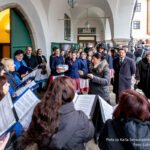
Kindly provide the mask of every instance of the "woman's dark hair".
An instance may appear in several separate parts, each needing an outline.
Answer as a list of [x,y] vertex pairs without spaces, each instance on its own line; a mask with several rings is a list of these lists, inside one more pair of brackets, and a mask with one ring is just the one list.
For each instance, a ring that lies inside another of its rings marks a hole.
[[91,57],[94,57],[98,59],[102,59],[101,60],[105,59],[105,57],[99,53],[98,52],[92,55],[94,56]]
[[3,69],[4,71],[4,66],[0,61],[0,74]]
[[56,49],[60,49],[57,47],[53,47],[53,53]]
[[127,90],[125,90],[120,94],[119,99],[119,103],[113,114],[113,118],[121,118],[119,117],[128,118],[134,118],[139,119],[143,121],[149,120],[150,122],[150,105],[146,97],[139,93],[133,90],[129,89]]
[[37,49],[37,56],[38,54],[41,49],[39,49],[41,48]]
[[17,49],[14,55],[15,56],[21,54],[25,55],[24,54],[24,51],[19,49],[18,51]]
[[57,77],[48,88],[41,102],[37,104],[37,105],[34,110],[31,123],[24,137],[22,142],[22,146],[25,147],[34,143],[36,143],[38,144],[38,148],[43,150],[44,149],[43,147],[49,146],[51,142],[58,130],[58,127],[60,118],[61,106],[72,101],[74,97],[74,88],[73,81],[71,78],[64,76],[62,77]]
[[0,99],[1,101],[4,96],[5,96],[3,92],[3,87],[6,83],[7,82],[7,78],[4,76],[0,76]]

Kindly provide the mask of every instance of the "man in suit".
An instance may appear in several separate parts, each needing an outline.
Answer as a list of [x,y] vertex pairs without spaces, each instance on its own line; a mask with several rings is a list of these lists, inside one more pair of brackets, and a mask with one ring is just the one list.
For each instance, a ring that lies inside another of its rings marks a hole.
[[23,58],[27,65],[29,67],[33,69],[38,65],[38,62],[36,56],[32,54],[32,48],[28,46],[26,48],[26,54],[24,56],[24,58]]
[[115,59],[114,58],[113,66],[115,74],[114,75],[114,80],[113,91],[116,95],[116,103],[118,103],[118,98],[121,92],[126,89],[130,89],[131,87],[131,80],[133,75],[135,75],[136,70],[136,66],[134,61],[130,58],[126,56],[126,52],[125,49],[119,49],[119,57]]

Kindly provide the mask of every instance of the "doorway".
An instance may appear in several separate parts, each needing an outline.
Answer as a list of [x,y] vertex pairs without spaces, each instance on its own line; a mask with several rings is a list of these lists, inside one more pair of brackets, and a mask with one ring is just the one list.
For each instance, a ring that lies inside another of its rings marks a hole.
[[30,35],[28,30],[26,24],[22,18],[23,18],[17,9],[13,8],[9,8],[0,12],[0,58],[6,57],[10,58],[14,58],[14,54],[16,50],[20,49],[24,51],[25,51],[26,47],[29,46],[33,47],[32,46]]
[[96,43],[96,35],[79,35],[78,38],[78,42],[81,48],[82,47],[86,47],[86,45],[88,42],[90,47],[95,47]]

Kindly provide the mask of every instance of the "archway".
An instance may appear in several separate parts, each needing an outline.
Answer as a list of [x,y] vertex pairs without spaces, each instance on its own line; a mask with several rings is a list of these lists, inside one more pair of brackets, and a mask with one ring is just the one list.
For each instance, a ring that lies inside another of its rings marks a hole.
[[40,0],[28,0],[28,4],[26,1],[18,0],[6,0],[4,1],[0,1],[0,11],[2,11],[8,8],[15,8],[18,12],[19,10],[19,15],[22,16],[21,18],[24,22],[29,32],[31,38],[32,46],[33,50],[40,48],[43,50],[43,54],[48,58],[50,51],[49,52],[50,47],[49,38],[49,34],[46,33],[50,30],[49,29],[47,18],[42,4]]
[[2,37],[0,43],[0,57],[9,57],[13,58],[14,56],[14,54],[17,49],[21,49],[25,51],[26,46],[30,46],[34,48],[35,46],[35,44],[32,32],[29,25],[26,20],[22,13],[16,8],[8,8],[0,12],[0,20],[1,26],[0,28],[2,32],[1,31],[0,37]]

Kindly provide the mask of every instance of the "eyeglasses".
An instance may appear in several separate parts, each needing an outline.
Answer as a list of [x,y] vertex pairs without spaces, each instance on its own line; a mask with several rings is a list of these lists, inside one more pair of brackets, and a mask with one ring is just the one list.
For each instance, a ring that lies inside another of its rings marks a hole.
[[23,55],[17,55],[17,57],[22,58],[23,58]]

